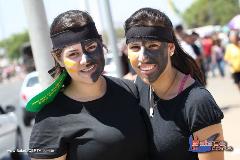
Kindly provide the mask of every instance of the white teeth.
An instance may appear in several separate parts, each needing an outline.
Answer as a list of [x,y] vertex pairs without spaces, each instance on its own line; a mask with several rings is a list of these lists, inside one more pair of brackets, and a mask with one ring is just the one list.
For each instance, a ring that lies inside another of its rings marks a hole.
[[154,68],[154,65],[149,66],[139,67],[142,69],[140,70],[147,71],[148,71]]
[[87,72],[91,70],[96,66],[94,65],[91,66],[87,68],[82,70],[83,72]]

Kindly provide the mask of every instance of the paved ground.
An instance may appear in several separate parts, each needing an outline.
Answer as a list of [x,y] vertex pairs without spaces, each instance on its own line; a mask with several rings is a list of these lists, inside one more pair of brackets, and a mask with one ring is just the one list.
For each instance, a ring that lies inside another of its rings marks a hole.
[[222,78],[218,76],[209,78],[208,80],[208,84],[207,89],[211,92],[217,103],[221,108],[224,113],[224,118],[222,122],[223,125],[224,135],[225,140],[228,142],[228,145],[233,147],[234,148],[234,152],[225,152],[225,160],[240,160],[240,124],[239,126],[240,120],[240,92],[234,84],[232,80],[229,72],[228,71],[226,77]]

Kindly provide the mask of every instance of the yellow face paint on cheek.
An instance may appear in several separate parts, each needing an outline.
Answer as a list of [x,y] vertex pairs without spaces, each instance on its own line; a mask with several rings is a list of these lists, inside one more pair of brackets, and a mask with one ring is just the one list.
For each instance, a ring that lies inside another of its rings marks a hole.
[[128,53],[128,57],[130,60],[133,59],[137,59],[138,57],[138,53],[129,51]]
[[138,53],[129,51],[128,53],[128,57],[130,61],[132,66],[135,67],[138,65]]
[[64,63],[67,71],[71,72],[72,73],[77,72],[76,68],[75,67],[77,63],[77,62],[67,59],[64,59]]

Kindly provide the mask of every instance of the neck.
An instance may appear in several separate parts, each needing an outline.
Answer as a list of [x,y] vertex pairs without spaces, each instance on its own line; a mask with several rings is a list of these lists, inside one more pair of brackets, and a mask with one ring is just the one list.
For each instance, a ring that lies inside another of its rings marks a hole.
[[98,80],[94,83],[90,84],[86,83],[82,83],[77,81],[72,81],[70,85],[65,89],[64,93],[68,96],[76,100],[81,101],[89,101],[97,99],[101,97],[105,94],[107,88],[106,79],[105,81],[104,77],[100,76]]
[[174,88],[176,88],[176,85],[177,80],[178,82],[177,77],[178,72],[171,64],[167,66],[165,70],[162,74],[151,86],[153,90],[157,95],[163,99],[168,99],[169,95],[172,95],[173,91],[175,92]]

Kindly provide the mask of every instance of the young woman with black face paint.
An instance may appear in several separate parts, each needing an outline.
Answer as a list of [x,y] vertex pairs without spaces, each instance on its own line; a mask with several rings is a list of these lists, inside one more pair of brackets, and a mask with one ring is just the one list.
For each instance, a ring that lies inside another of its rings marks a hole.
[[52,75],[58,75],[67,72],[67,78],[64,82],[64,86],[52,102],[44,106],[42,110],[38,112],[32,132],[29,145],[30,149],[36,149],[36,152],[28,153],[32,159],[85,160],[145,160],[148,152],[146,139],[146,129],[140,113],[140,109],[137,98],[137,89],[134,84],[127,81],[101,75],[104,68],[104,56],[102,40],[96,29],[95,25],[91,17],[85,12],[75,10],[71,10],[63,13],[56,17],[51,26],[50,33],[53,46],[53,55],[56,61],[56,65],[51,71]]
[[125,29],[126,41],[128,48],[128,56],[132,66],[138,75],[135,82],[138,88],[140,97],[140,105],[145,108],[148,115],[146,120],[150,137],[150,151],[151,159],[162,160],[211,160],[215,159],[222,160],[224,156],[222,151],[213,151],[205,153],[199,153],[188,151],[193,147],[189,145],[189,138],[192,136],[198,137],[200,141],[216,139],[214,134],[218,133],[217,140],[223,140],[223,133],[221,123],[221,119],[223,118],[223,114],[208,91],[202,86],[205,82],[198,66],[192,58],[188,54],[183,51],[178,42],[174,33],[172,24],[170,20],[165,14],[158,10],[150,8],[141,8],[125,21]]

